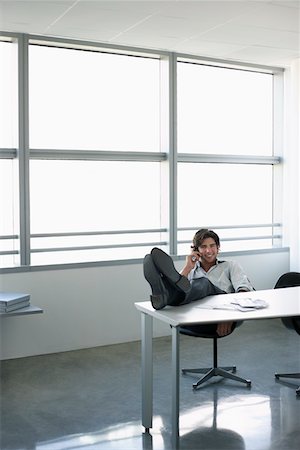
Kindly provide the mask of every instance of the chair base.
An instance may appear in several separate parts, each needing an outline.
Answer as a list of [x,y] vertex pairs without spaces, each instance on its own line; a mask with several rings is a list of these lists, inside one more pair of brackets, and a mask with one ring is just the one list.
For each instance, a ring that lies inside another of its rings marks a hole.
[[288,378],[300,378],[300,373],[284,373],[278,374],[280,373],[275,373],[275,378],[278,379],[281,377]]
[[[281,377],[286,378],[292,378],[292,379],[296,378],[296,379],[300,378],[300,373],[284,373],[278,374],[280,373],[275,373],[275,378],[278,379]],[[300,396],[300,385],[296,390],[297,397],[298,396]]]
[[191,373],[202,373],[205,375],[199,379],[196,383],[193,383],[193,389],[197,388],[206,381],[215,376],[220,376],[224,378],[232,379],[232,380],[244,383],[249,387],[251,386],[251,381],[237,376],[229,371],[236,372],[236,366],[230,367],[223,367],[221,368],[217,367],[213,368],[195,369],[182,369],[182,374]]

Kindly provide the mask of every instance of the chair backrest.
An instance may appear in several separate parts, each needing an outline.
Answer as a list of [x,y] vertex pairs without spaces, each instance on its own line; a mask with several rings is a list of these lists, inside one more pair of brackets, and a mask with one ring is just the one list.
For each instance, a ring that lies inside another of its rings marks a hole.
[[300,286],[300,272],[288,272],[280,276],[275,285],[274,289],[279,288],[291,287],[296,286]]
[[[288,272],[284,274],[280,276],[280,277],[277,281],[273,289],[291,287],[296,286],[300,286],[300,272]],[[287,328],[293,328],[300,336],[300,316],[295,316],[297,317],[282,318],[282,321]]]

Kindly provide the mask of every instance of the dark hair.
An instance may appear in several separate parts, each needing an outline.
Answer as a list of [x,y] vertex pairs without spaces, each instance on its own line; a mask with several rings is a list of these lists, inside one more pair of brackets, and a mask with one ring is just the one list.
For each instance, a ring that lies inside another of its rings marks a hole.
[[215,242],[218,248],[219,246],[220,248],[220,241],[219,237],[214,231],[207,229],[199,229],[195,234],[193,240],[193,246],[196,251],[201,245],[204,240],[208,238],[212,238]]

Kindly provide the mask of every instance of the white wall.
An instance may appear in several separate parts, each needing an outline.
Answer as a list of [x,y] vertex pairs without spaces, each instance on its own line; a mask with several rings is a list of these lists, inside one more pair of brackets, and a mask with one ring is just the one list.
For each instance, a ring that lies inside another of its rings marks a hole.
[[300,100],[300,59],[296,59],[286,71],[285,80],[285,103],[284,107],[285,111],[284,141],[283,190],[284,195],[283,200],[283,217],[284,245],[290,246],[291,270],[296,271],[300,271],[300,191]]
[[[134,302],[149,300],[150,287],[143,277],[142,263],[116,266],[23,272],[23,273],[1,274],[1,290],[27,292],[31,294],[31,303],[43,308],[45,313],[31,316],[5,317],[0,319],[1,333],[1,359],[5,359],[64,351],[136,340],[140,340],[140,316],[134,306]],[[284,272],[289,270],[289,250],[279,251],[275,253],[262,253],[234,257],[243,267],[256,289],[265,289],[273,287],[278,277]],[[168,326],[154,321],[154,336],[167,335],[170,331]],[[183,261],[176,261],[176,268],[181,269]]]

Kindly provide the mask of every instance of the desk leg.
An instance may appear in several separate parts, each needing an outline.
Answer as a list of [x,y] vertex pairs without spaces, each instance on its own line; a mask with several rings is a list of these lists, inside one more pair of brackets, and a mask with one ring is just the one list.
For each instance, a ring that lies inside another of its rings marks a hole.
[[178,445],[179,431],[179,333],[177,327],[172,327],[172,442],[175,449]]
[[152,317],[145,313],[141,313],[141,341],[142,349],[141,347],[142,369],[142,424],[144,427],[146,432],[149,432],[149,429],[152,428],[153,406],[153,341],[153,324]]

